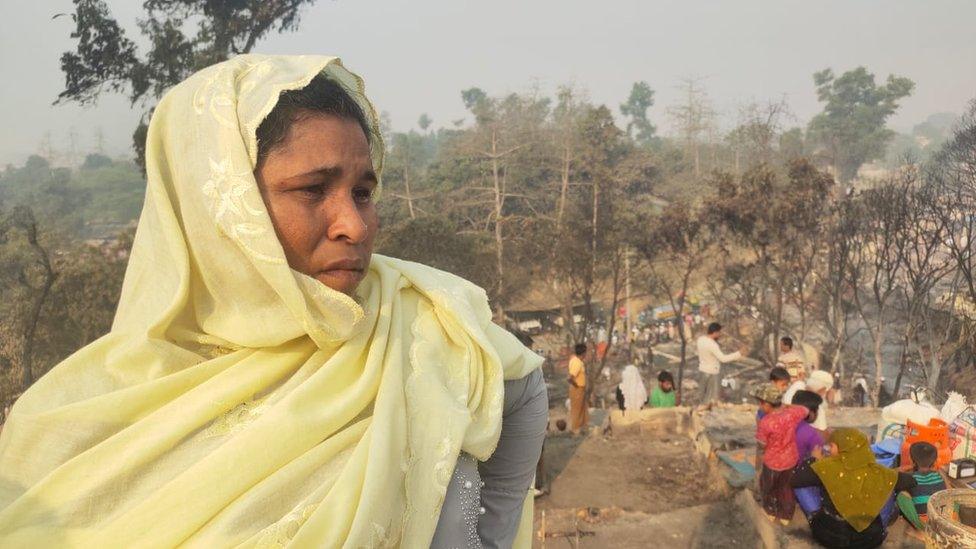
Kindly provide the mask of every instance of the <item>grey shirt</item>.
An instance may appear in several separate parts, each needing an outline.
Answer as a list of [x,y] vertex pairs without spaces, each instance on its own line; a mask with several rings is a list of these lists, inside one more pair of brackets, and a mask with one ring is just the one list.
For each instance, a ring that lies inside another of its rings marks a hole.
[[512,547],[520,521],[524,501],[532,482],[540,455],[548,421],[548,396],[541,369],[537,369],[523,378],[505,382],[503,421],[500,439],[494,453],[487,461],[479,463],[466,453],[460,456],[448,488],[431,547],[436,549],[463,548],[484,548],[491,549]]

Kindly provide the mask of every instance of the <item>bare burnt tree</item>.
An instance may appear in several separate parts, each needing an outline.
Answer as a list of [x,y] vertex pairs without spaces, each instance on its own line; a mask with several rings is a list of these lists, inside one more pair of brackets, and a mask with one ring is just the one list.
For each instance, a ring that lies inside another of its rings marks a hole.
[[938,382],[945,337],[949,334],[936,323],[942,320],[938,306],[940,286],[954,269],[945,254],[945,241],[948,236],[948,227],[945,216],[938,214],[942,206],[937,187],[927,182],[918,180],[919,166],[909,163],[902,168],[905,178],[911,185],[906,194],[904,237],[905,254],[901,288],[904,319],[902,338],[902,351],[893,394],[898,394],[911,356],[913,347],[921,359],[927,357],[931,366],[927,378],[933,389]]
[[701,83],[702,78],[694,77],[687,77],[681,81],[682,102],[674,105],[667,110],[683,142],[685,157],[693,166],[693,173],[696,178],[703,174],[701,152],[703,143],[714,128],[716,115],[706,92]]
[[604,303],[602,323],[607,327],[608,345],[593,374],[597,374],[606,362],[612,347],[612,335],[617,319],[617,310],[624,290],[625,264],[628,242],[632,234],[639,229],[639,196],[647,195],[650,187],[649,170],[643,154],[627,141],[625,132],[617,127],[611,113],[605,106],[587,108],[581,120],[581,134],[580,177],[589,192],[588,200],[582,200],[579,205],[588,209],[588,223],[580,223],[580,228],[588,231],[588,255],[577,268],[581,275],[575,278],[585,284],[579,287],[581,293],[584,316],[591,324],[598,316],[596,302]]
[[582,101],[577,90],[564,86],[557,91],[557,104],[553,110],[548,130],[548,159],[551,164],[552,179],[549,185],[552,203],[545,216],[541,216],[545,224],[544,234],[538,235],[547,243],[539,256],[544,258],[543,277],[552,293],[558,299],[567,347],[585,340],[586,325],[578,326],[574,309],[583,291],[583,285],[575,274],[578,267],[578,260],[582,253],[574,247],[574,230],[570,216],[575,197],[581,191],[583,139],[581,131],[583,117],[589,106]]
[[906,265],[908,232],[906,220],[910,204],[907,197],[915,178],[904,174],[897,174],[862,192],[857,198],[859,207],[857,212],[861,217],[861,230],[856,243],[854,258],[855,268],[850,270],[853,299],[858,315],[868,331],[872,342],[875,370],[876,389],[872,394],[873,404],[878,405],[883,375],[883,353]]
[[[815,262],[827,199],[833,187],[833,179],[803,160],[790,163],[786,175],[764,165],[756,166],[737,178],[726,174],[716,177],[717,197],[711,202],[710,210],[725,233],[724,259],[729,281],[737,281],[742,290],[748,287],[758,288],[751,303],[760,322],[761,341],[775,340],[791,328],[786,326],[785,309],[788,298],[805,308],[810,298],[808,290],[809,273],[802,271]],[[778,346],[762,344],[762,352],[772,364],[777,360]],[[806,315],[803,311],[800,324],[805,332]]]
[[512,281],[516,278],[510,271],[519,266],[513,262],[515,242],[522,233],[520,229],[533,214],[531,203],[535,197],[530,177],[540,157],[536,147],[540,140],[539,133],[548,114],[547,102],[539,97],[511,95],[500,99],[490,97],[477,87],[461,92],[466,106],[475,117],[475,125],[456,140],[454,153],[463,157],[473,168],[469,174],[470,179],[454,190],[450,201],[444,205],[456,214],[467,219],[470,230],[490,235],[495,258],[493,284],[488,290],[491,295],[497,321],[504,324],[506,317],[505,308],[519,289]]
[[[945,227],[947,234],[943,242],[950,262],[954,268],[953,283],[948,293],[943,296],[942,307],[955,320],[959,322],[958,333],[952,353],[944,353],[944,358],[955,357],[956,368],[974,365],[974,351],[976,347],[976,263],[976,101],[975,99],[957,125],[952,137],[935,156],[925,172],[935,189],[933,213]],[[938,380],[933,362],[929,385],[934,387]]]
[[[696,277],[701,274],[708,258],[718,252],[716,237],[709,218],[701,209],[680,203],[672,203],[656,218],[647,217],[644,225],[651,228],[635,241],[635,249],[641,257],[649,273],[649,290],[653,293],[666,295],[672,311],[679,322],[685,312],[689,292]],[[677,399],[680,404],[683,397],[682,383],[687,361],[687,349],[688,341],[684,330],[679,327],[680,356],[677,385]]]
[[817,293],[819,297],[819,305],[820,319],[827,331],[831,349],[830,358],[831,371],[844,373],[844,351],[851,336],[847,323],[853,313],[853,294],[851,281],[860,279],[861,274],[858,270],[861,266],[855,259],[860,231],[860,217],[854,200],[844,195],[831,203],[829,212],[825,219],[822,265],[818,270]]
[[[809,321],[809,311],[813,306],[816,275],[821,262],[826,234],[825,219],[829,216],[831,205],[829,200],[835,185],[833,178],[825,172],[819,171],[806,160],[793,160],[789,165],[787,185],[784,190],[786,204],[781,218],[783,225],[782,235],[787,241],[782,251],[785,268],[782,285],[785,289],[785,299],[795,307],[799,314],[799,325],[795,327],[795,334],[801,342],[806,341]],[[782,323],[782,303],[778,314]]]
[[733,150],[733,164],[735,173],[739,174],[746,168],[759,164],[772,164],[775,159],[776,147],[785,122],[793,117],[785,97],[778,100],[770,100],[764,103],[753,102],[745,105],[739,109],[737,126],[728,134],[727,139]]

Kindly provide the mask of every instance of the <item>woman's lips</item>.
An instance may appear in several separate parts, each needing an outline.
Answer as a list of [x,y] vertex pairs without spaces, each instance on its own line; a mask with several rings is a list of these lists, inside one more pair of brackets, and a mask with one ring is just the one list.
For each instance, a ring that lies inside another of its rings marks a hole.
[[356,288],[365,277],[368,261],[364,261],[359,258],[341,258],[333,260],[322,266],[315,276],[321,282],[333,288],[344,292],[348,292]]
[[337,268],[320,271],[319,275],[337,281],[343,281],[349,283],[359,282],[363,278],[365,271],[361,269],[353,269]]

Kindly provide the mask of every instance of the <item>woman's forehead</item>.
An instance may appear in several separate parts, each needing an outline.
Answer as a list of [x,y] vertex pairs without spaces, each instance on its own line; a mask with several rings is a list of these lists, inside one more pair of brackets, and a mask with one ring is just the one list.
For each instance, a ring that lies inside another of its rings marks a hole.
[[265,167],[272,167],[282,177],[292,177],[315,171],[329,171],[333,175],[348,175],[351,171],[361,176],[372,174],[372,164],[369,145],[364,133],[356,121],[329,115],[315,115],[297,120],[293,123],[283,143],[268,155]]
[[369,154],[370,148],[366,135],[359,123],[353,119],[324,113],[309,113],[294,120],[290,126],[283,144],[283,148],[299,151],[313,150],[320,153],[343,154]]

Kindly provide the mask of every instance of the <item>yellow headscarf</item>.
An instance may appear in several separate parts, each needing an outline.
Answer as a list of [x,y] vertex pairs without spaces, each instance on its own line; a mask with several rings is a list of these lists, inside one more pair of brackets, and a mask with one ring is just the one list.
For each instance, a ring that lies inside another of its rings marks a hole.
[[834,505],[843,518],[858,532],[862,532],[872,523],[891,496],[897,480],[897,472],[877,464],[865,435],[856,429],[842,428],[834,431],[828,439],[839,447],[839,454],[812,463],[812,468],[823,483]]
[[355,300],[289,268],[252,175],[257,156],[255,131],[283,91],[303,87],[321,72],[345,86],[363,106],[372,127],[374,169],[381,170],[383,153],[374,111],[364,95],[362,81],[331,57],[245,55],[202,70],[168,92],[156,108],[147,138],[147,192],[113,329],[54,368],[19,399],[0,437],[0,545],[11,547],[171,547],[282,547],[421,547],[429,545],[458,454],[464,451],[483,461],[493,453],[501,428],[503,380],[525,377],[541,360],[491,322],[485,292],[461,279],[423,266],[376,255]]

